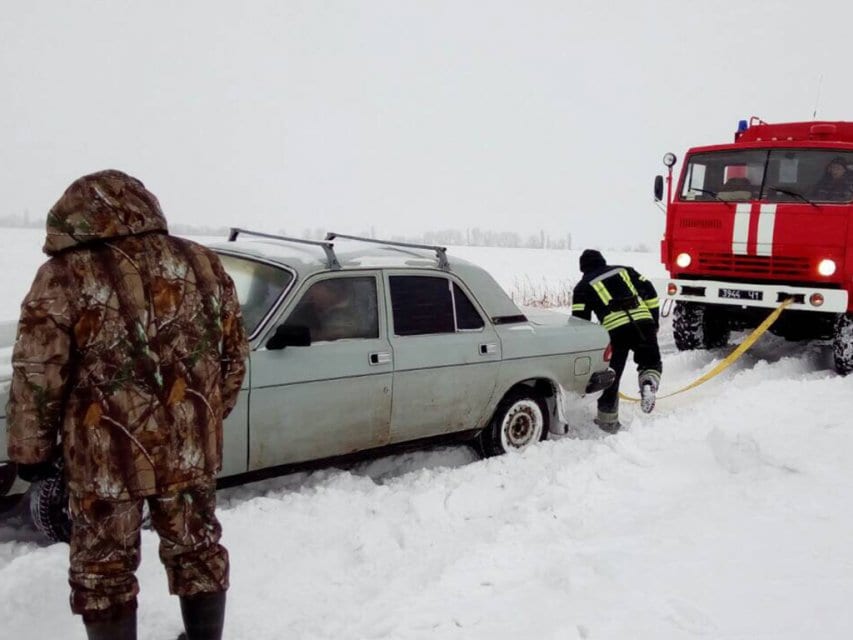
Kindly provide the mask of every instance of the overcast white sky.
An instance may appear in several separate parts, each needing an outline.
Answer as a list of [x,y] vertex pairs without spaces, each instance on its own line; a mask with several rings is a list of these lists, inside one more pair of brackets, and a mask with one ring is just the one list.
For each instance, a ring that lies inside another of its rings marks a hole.
[[0,214],[44,215],[73,178],[110,166],[133,173],[158,195],[170,222],[235,225],[299,234],[308,227],[355,233],[374,227],[378,235],[473,227],[573,236],[575,245],[657,244],[664,219],[651,200],[651,186],[664,152],[731,139],[738,119],[757,115],[768,121],[811,119],[819,94],[818,119],[853,119],[850,33],[853,9],[847,2],[750,1],[709,3],[684,0],[651,2],[443,0],[322,1],[207,1],[32,0],[3,3],[0,27]]

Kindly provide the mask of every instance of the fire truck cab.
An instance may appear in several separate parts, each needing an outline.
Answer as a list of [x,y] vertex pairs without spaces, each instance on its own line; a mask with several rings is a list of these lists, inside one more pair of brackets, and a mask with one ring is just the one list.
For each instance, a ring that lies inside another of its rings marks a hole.
[[675,301],[673,328],[676,345],[680,350],[717,347],[728,343],[729,331],[752,328],[789,297],[794,300],[770,330],[791,340],[832,339],[836,371],[845,375],[853,370],[853,223],[853,122],[804,122],[769,124],[756,118],[740,122],[733,143],[689,148],[676,185],[672,178],[675,156],[670,153],[663,159],[669,170],[666,180],[660,175],[655,180],[655,198],[660,201],[666,198],[666,225],[660,256],[670,275],[666,295]]

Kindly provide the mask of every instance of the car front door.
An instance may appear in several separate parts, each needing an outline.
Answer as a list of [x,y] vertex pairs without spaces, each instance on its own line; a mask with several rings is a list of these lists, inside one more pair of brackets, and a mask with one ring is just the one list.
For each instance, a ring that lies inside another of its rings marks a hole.
[[252,385],[250,408],[249,468],[253,470],[277,465],[341,455],[388,443],[391,408],[392,364],[391,346],[388,340],[381,281],[374,272],[349,272],[345,274],[324,274],[305,282],[295,294],[293,302],[286,306],[278,323],[292,329],[307,329],[313,334],[310,346],[290,346],[280,349],[260,348],[252,354]]
[[441,274],[429,275],[389,271],[386,275],[386,298],[390,311],[391,339],[394,355],[393,405],[391,419],[391,442],[398,442],[480,427],[485,419],[484,412],[494,390],[501,359],[501,344],[496,332],[464,286],[450,275]]

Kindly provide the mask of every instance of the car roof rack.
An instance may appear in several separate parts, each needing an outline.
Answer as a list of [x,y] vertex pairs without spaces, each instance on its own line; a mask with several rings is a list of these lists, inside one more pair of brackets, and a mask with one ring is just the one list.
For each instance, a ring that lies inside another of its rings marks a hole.
[[329,241],[339,238],[384,245],[411,248],[426,249],[435,251],[439,268],[449,271],[450,267],[446,254],[447,248],[443,246],[431,245],[384,240],[350,235],[340,234],[333,232],[326,233],[326,240]]
[[239,228],[231,227],[227,241],[231,242],[235,241],[240,234],[250,236],[311,245],[323,247],[328,263],[328,268],[337,270],[342,268],[334,251],[334,244],[329,241],[315,241],[265,233]]

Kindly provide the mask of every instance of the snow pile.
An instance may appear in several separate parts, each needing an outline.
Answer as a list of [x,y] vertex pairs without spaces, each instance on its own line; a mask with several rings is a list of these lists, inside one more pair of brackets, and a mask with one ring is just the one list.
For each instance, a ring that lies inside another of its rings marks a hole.
[[[623,432],[608,437],[593,426],[594,398],[585,398],[571,410],[569,436],[543,443],[521,454],[480,461],[466,446],[443,447],[381,458],[345,469],[301,473],[220,492],[220,514],[233,564],[226,624],[227,639],[474,639],[775,638],[848,638],[853,624],[849,603],[853,597],[853,468],[848,459],[853,447],[853,380],[832,374],[829,346],[792,344],[767,335],[746,356],[723,374],[687,393],[660,399],[654,413],[644,416],[634,404],[622,405]],[[13,516],[0,523],[0,613],[4,638],[85,638],[82,626],[67,610],[67,546],[44,546]],[[157,558],[157,536],[145,530],[140,578],[140,639],[174,638],[181,627],[177,600],[167,595],[165,576]],[[664,372],[661,395],[684,386],[721,359],[728,351],[677,353],[666,321],[662,329]],[[629,373],[622,390],[634,392]],[[524,266],[537,275],[535,262]]]

